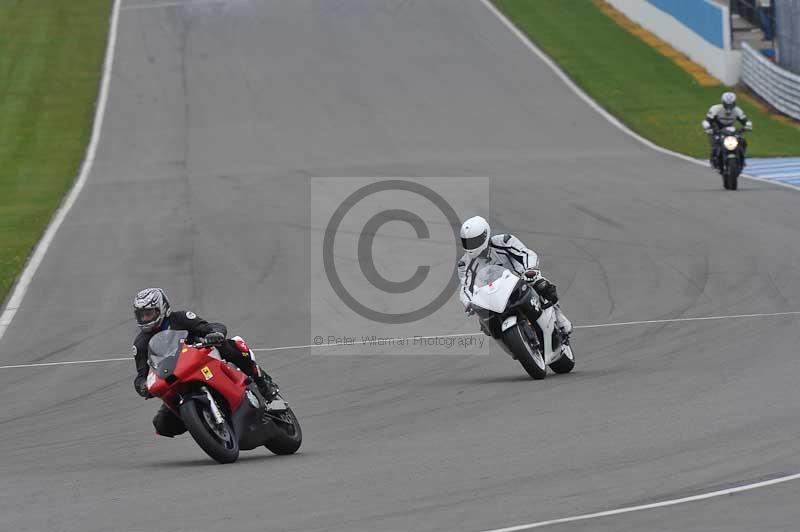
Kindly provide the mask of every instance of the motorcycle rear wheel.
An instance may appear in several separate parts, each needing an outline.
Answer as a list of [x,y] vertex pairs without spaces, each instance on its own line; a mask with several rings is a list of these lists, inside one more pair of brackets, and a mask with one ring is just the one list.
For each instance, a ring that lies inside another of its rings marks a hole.
[[238,441],[227,419],[220,427],[213,426],[213,417],[208,406],[197,400],[189,400],[180,405],[180,415],[187,429],[197,444],[212,458],[220,463],[231,463],[237,461],[239,454],[239,448]]
[[562,348],[562,356],[557,360],[550,364],[550,368],[557,374],[563,374],[571,372],[575,365],[574,355],[570,344],[565,344]]
[[520,363],[532,379],[539,380],[546,378],[547,370],[541,350],[532,348],[527,337],[521,328],[521,323],[518,323],[503,332],[503,340]]
[[287,455],[294,454],[300,447],[302,443],[302,430],[298,420],[291,408],[287,407],[286,411],[273,415],[281,418],[285,421],[274,421],[278,431],[278,433],[264,446],[276,455]]

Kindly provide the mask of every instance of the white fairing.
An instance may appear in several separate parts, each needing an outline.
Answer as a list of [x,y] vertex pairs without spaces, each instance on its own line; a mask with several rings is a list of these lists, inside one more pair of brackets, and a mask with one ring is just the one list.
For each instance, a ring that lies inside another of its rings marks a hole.
[[[491,265],[484,268],[477,273],[471,304],[499,314],[505,312],[509,300],[520,279],[519,277],[503,267],[495,265]],[[548,365],[560,358],[563,353],[563,345],[554,348],[553,341],[553,334],[557,326],[556,319],[556,309],[552,307],[545,308],[537,320],[536,325],[541,329],[543,338],[543,353],[545,364]],[[503,333],[518,324],[518,315],[513,315],[505,318],[501,326]],[[537,308],[541,308],[537,297],[531,301]],[[506,348],[507,353],[514,355]]]
[[517,324],[517,317],[515,316],[510,316],[504,320],[500,329],[504,332],[513,326]]
[[[473,293],[472,304],[493,312],[500,313],[504,312],[508,303],[510,297],[518,283],[519,278],[508,270],[497,266],[490,266],[481,270]],[[487,281],[485,284],[481,283],[481,277],[485,271],[488,278],[484,277]]]
[[544,352],[545,362],[548,365],[561,355],[561,349],[554,352],[552,342],[553,332],[556,326],[556,319],[554,307],[550,307],[545,309],[537,320],[537,324],[541,329],[543,333]]

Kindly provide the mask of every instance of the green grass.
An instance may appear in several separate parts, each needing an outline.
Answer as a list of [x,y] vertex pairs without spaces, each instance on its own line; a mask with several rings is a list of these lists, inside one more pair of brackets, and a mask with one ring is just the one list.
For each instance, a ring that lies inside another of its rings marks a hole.
[[95,101],[98,93],[112,0],[0,0],[0,301],[4,298],[60,201],[76,177],[90,135]]
[[[588,0],[493,0],[494,4],[563,68],[568,75],[600,104],[633,130],[661,146],[695,157],[708,157],[707,141],[700,125],[709,106],[717,102],[725,87],[702,87],[685,71],[615,23]],[[800,155],[800,128],[777,120],[740,98],[742,107],[754,124],[754,130],[749,136],[748,155],[758,157]]]

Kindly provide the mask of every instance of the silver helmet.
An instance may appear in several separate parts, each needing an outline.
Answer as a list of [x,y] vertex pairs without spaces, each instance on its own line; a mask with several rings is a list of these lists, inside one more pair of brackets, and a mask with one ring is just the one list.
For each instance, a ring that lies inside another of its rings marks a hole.
[[151,332],[158,329],[163,322],[164,318],[168,316],[170,311],[170,306],[166,294],[162,288],[148,288],[138,292],[134,300],[134,312],[138,327],[144,332]]
[[732,110],[736,105],[736,101],[737,99],[735,93],[731,92],[724,92],[721,97],[721,102],[724,108],[728,110]]

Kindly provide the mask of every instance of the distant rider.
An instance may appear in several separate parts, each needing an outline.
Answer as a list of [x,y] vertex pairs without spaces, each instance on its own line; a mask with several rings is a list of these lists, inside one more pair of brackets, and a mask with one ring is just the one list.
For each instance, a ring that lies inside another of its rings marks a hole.
[[461,226],[460,235],[464,254],[457,266],[460,283],[459,297],[467,312],[471,313],[470,304],[478,271],[488,265],[499,265],[514,272],[531,285],[539,296],[555,304],[556,322],[558,327],[565,336],[572,332],[572,324],[564,315],[558,305],[556,285],[544,278],[538,268],[538,255],[527,247],[516,237],[510,234],[491,235],[489,223],[482,217],[476,216],[465,221]]
[[[712,167],[717,168],[719,149],[718,134],[721,129],[733,126],[737,120],[743,125],[745,130],[752,130],[752,122],[748,120],[742,109],[736,105],[736,95],[732,92],[725,92],[722,95],[720,104],[716,104],[711,106],[705,118],[702,122],[702,127],[708,136],[711,147],[710,160]],[[742,137],[742,151],[745,152],[747,145],[746,140]]]
[[[148,372],[148,345],[150,340],[156,333],[166,330],[184,330],[188,332],[187,341],[194,342],[201,341],[216,346],[222,358],[236,366],[253,379],[261,392],[268,401],[272,399],[278,391],[270,376],[264,372],[252,358],[250,353],[241,352],[233,340],[226,340],[227,332],[226,326],[220,323],[209,323],[190,311],[171,310],[166,294],[161,288],[149,288],[138,292],[134,300],[134,312],[140,332],[135,338],[132,349],[137,371],[134,387],[138,394],[146,398],[150,396],[146,384]],[[182,422],[166,405],[162,405],[153,420],[157,433],[163,436],[171,437],[184,433],[186,429]]]

